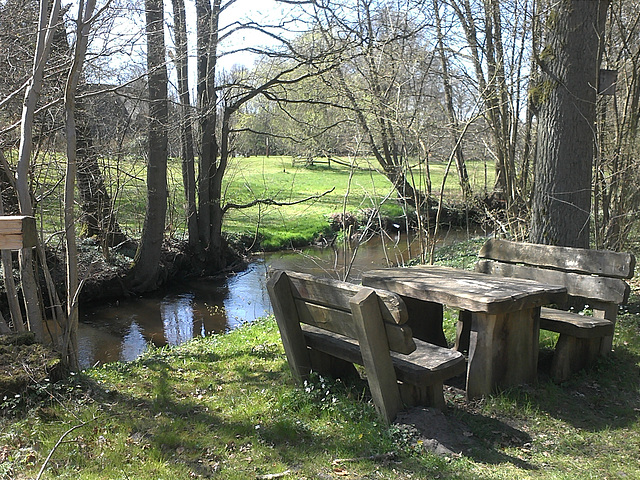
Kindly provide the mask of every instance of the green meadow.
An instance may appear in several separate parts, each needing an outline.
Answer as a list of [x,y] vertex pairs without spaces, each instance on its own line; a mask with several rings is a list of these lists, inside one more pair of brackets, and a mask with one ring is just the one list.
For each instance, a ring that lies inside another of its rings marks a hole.
[[[225,178],[223,204],[245,205],[259,199],[267,201],[248,208],[230,208],[224,218],[223,231],[232,236],[241,237],[245,243],[256,243],[267,249],[288,248],[306,245],[319,235],[329,233],[331,215],[346,212],[359,216],[372,209],[390,217],[402,217],[406,212],[406,207],[398,202],[396,193],[373,159],[361,158],[357,159],[339,158],[340,163],[306,165],[298,163],[294,166],[292,157],[286,156],[232,158]],[[132,238],[139,238],[143,227],[146,204],[146,168],[142,159],[125,157],[119,160],[104,161],[103,168],[105,183],[121,226]],[[55,241],[62,228],[63,211],[61,178],[64,166],[58,156],[52,156],[34,168],[34,184],[37,207],[46,236]],[[167,175],[169,189],[167,219],[167,235],[183,239],[186,229],[184,193],[180,159],[170,159]],[[479,161],[469,161],[467,167],[474,191],[479,194],[492,185],[494,176],[493,167]],[[455,166],[447,172],[443,197],[445,202],[461,202],[461,196]],[[447,168],[444,163],[433,163],[428,166],[432,195],[439,196]],[[423,191],[427,191],[427,172],[424,164],[411,168],[411,181]]]

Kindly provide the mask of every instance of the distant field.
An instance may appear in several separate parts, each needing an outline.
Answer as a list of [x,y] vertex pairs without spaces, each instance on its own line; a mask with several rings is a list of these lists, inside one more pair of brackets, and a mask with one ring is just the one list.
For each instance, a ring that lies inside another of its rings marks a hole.
[[[260,205],[245,209],[231,209],[225,219],[223,228],[226,232],[251,237],[259,233],[264,240],[263,245],[271,248],[307,242],[328,226],[327,219],[331,214],[346,211],[357,213],[363,209],[383,207],[401,213],[401,208],[393,201],[395,194],[387,178],[375,170],[378,166],[373,160],[359,159],[354,163],[358,168],[352,169],[342,164],[292,165],[292,158],[287,156],[232,158],[225,181],[224,203],[245,204],[257,198],[275,200],[280,203],[292,203],[308,197],[317,196],[333,188],[331,193],[308,202],[288,206]],[[147,173],[142,159],[125,158],[119,162],[105,163],[103,170],[107,185],[117,210],[119,223],[130,236],[139,237],[144,221],[146,194],[145,181]],[[46,232],[51,235],[62,230],[62,187],[61,176],[65,166],[60,162],[45,162],[35,169],[38,205]],[[169,205],[167,216],[167,233],[179,237],[185,233],[184,202],[180,160],[171,159],[168,167]],[[493,182],[493,166],[478,161],[468,162],[467,168],[475,192],[480,192]],[[461,199],[455,166],[449,173],[445,187],[445,201],[452,201]],[[430,164],[429,168],[433,194],[439,194],[446,164]],[[413,183],[426,191],[425,167],[413,168]],[[351,159],[341,158],[341,162],[351,164]]]
[[[355,213],[363,209],[378,208],[383,202],[392,211],[399,210],[394,201],[396,196],[391,184],[385,176],[373,170],[377,165],[365,159],[358,160],[357,164],[360,168],[352,170],[348,167],[332,161],[330,168],[326,164],[310,167],[292,166],[291,157],[251,157],[234,160],[228,179],[227,199],[235,203],[247,203],[255,198],[273,198],[281,202],[291,202],[323,193],[333,188],[332,193],[307,203],[288,206],[263,206],[242,210],[231,210],[225,220],[224,229],[229,232],[248,235],[252,235],[258,231],[265,236],[267,245],[273,242],[274,246],[286,243],[288,238],[293,241],[299,238],[311,238],[325,226],[329,215],[346,211]],[[470,175],[476,189],[484,189],[484,163],[475,162],[468,165]],[[455,169],[449,175],[445,190],[446,199],[461,199]],[[439,192],[446,165],[430,165],[433,192]],[[424,169],[414,169],[414,183],[425,189]],[[339,159],[347,164],[348,159]]]

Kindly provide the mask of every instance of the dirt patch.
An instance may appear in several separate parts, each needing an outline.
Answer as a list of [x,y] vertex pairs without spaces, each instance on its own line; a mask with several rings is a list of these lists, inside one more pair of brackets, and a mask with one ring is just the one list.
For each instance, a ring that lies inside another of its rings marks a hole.
[[403,428],[408,429],[416,444],[421,445],[427,451],[444,456],[458,456],[472,450],[476,441],[468,427],[462,422],[435,409],[423,407],[414,407],[409,410],[399,413],[394,423]]
[[5,397],[22,394],[29,385],[43,382],[47,377],[53,382],[62,377],[62,368],[60,356],[50,348],[44,345],[36,343],[33,334],[29,333],[21,333],[23,334],[5,335],[0,336],[0,400]]

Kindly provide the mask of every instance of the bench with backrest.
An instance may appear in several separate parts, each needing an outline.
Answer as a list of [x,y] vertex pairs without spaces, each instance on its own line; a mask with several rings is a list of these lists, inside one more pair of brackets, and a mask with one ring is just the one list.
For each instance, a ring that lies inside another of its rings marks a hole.
[[390,292],[294,272],[275,271],[270,278],[267,287],[289,364],[295,378],[300,381],[308,377],[311,371],[336,375],[347,365],[363,365],[374,403],[385,422],[390,423],[404,406],[425,405],[440,408],[444,406],[443,387],[444,380],[465,372],[465,361],[463,355],[457,351],[427,343],[412,337],[412,331],[406,324],[408,316],[406,306],[399,296]]
[[[605,355],[611,350],[618,306],[627,302],[630,289],[625,280],[633,277],[635,259],[632,254],[601,250],[595,250],[524,243],[491,238],[480,250],[476,270],[488,274],[529,279],[549,284],[562,285],[567,288],[568,300],[566,305],[560,305],[556,308],[541,308],[540,328],[559,333],[551,368],[551,374],[555,381],[564,381],[572,373],[592,363],[600,355]],[[569,310],[591,310],[593,315],[579,314]]]

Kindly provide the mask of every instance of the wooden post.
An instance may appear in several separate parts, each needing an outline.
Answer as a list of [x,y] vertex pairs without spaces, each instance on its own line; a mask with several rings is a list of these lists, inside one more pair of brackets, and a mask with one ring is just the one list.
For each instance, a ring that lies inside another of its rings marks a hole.
[[350,299],[350,305],[358,336],[358,340],[367,377],[368,382],[375,405],[385,422],[389,424],[395,419],[397,412],[402,409],[402,402],[392,361],[389,352],[389,346],[376,292],[370,288],[364,288]]
[[294,299],[291,293],[290,281],[285,272],[281,271],[274,274],[267,283],[267,287],[289,365],[295,380],[301,383],[309,376],[311,369],[311,361],[305,340],[300,326],[298,314]]
[[36,246],[38,237],[37,235],[35,218],[30,216],[0,216],[0,250],[18,250],[24,248],[30,248]]

